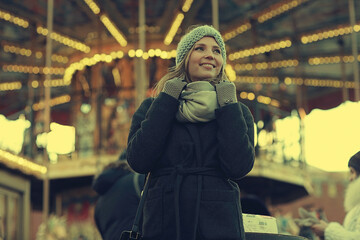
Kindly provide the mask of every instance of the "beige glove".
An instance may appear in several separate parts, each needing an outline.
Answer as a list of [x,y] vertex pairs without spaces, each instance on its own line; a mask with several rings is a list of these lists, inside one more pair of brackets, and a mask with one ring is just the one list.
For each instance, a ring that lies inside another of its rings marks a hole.
[[175,79],[171,79],[165,82],[164,87],[162,91],[163,92],[175,98],[176,99],[178,99],[182,91],[185,87],[187,84],[185,80],[178,78],[173,78]]
[[237,101],[236,92],[236,88],[234,83],[226,81],[215,84],[215,87],[217,95],[218,103],[220,106],[221,107],[231,103],[236,103]]

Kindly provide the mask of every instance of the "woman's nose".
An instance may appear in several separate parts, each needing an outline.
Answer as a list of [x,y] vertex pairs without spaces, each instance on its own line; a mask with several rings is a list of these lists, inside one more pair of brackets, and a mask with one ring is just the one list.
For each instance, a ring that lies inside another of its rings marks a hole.
[[214,56],[212,51],[206,51],[205,55],[206,53],[205,57],[209,59],[214,59]]

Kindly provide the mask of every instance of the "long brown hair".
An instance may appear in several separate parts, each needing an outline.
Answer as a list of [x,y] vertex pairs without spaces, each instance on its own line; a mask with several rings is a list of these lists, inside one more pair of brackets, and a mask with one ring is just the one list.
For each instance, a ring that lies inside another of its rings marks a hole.
[[[191,80],[188,73],[188,64],[190,56],[194,48],[194,46],[191,47],[191,48],[186,54],[184,58],[178,65],[170,67],[167,72],[159,81],[155,86],[154,89],[154,97],[158,96],[163,89],[166,82],[167,81],[171,79],[178,78],[185,79],[186,82],[190,84]],[[209,81],[213,85],[220,82],[221,81],[229,81],[225,73],[224,66],[225,65],[223,65],[218,76],[215,78],[208,79],[205,81]],[[226,59],[223,60],[226,61]]]

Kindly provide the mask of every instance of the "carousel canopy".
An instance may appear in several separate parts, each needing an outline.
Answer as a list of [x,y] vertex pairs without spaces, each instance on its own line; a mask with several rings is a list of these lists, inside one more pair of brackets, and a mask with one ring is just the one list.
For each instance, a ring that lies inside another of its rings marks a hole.
[[[146,12],[142,15],[138,4],[143,1],[125,0],[105,0],[101,1],[83,0],[55,1],[49,16],[53,16],[51,39],[51,69],[46,68],[46,40],[49,32],[47,0],[22,1],[18,0],[3,0],[0,4],[0,99],[0,112],[8,116],[23,111],[28,103],[29,89],[33,88],[35,97],[41,95],[40,89],[46,73],[51,73],[52,98],[73,92],[70,87],[73,74],[82,67],[89,67],[97,61],[105,61],[110,62],[117,58],[144,58],[161,57],[173,60],[177,42],[186,29],[192,24],[212,24],[218,27],[226,42],[228,57],[228,75],[237,85],[241,98],[254,100],[277,109],[287,110],[304,106],[307,111],[317,107],[325,108],[340,104],[343,99],[354,100],[354,89],[356,85],[354,78],[354,58],[359,59],[357,52],[353,52],[354,47],[360,44],[360,25],[359,18],[360,4],[351,1],[329,0],[282,0],[278,1],[252,0],[191,1],[163,0],[143,0]],[[145,47],[139,52],[139,29],[145,29]],[[139,28],[139,16],[144,16],[145,28]],[[336,94],[341,101],[332,100]],[[59,104],[53,108],[69,105]],[[91,62],[84,63],[85,57]]]

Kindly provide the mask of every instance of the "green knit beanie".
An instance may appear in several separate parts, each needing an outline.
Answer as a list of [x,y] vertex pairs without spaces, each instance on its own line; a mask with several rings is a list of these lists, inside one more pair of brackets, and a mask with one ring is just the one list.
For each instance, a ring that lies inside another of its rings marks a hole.
[[225,45],[221,35],[216,29],[211,26],[207,25],[203,25],[193,29],[188,33],[183,36],[178,44],[177,48],[176,61],[176,65],[178,65],[184,58],[187,53],[192,47],[195,43],[204,37],[207,36],[213,37],[219,45],[223,59],[223,64],[225,68],[226,62],[226,54]]

